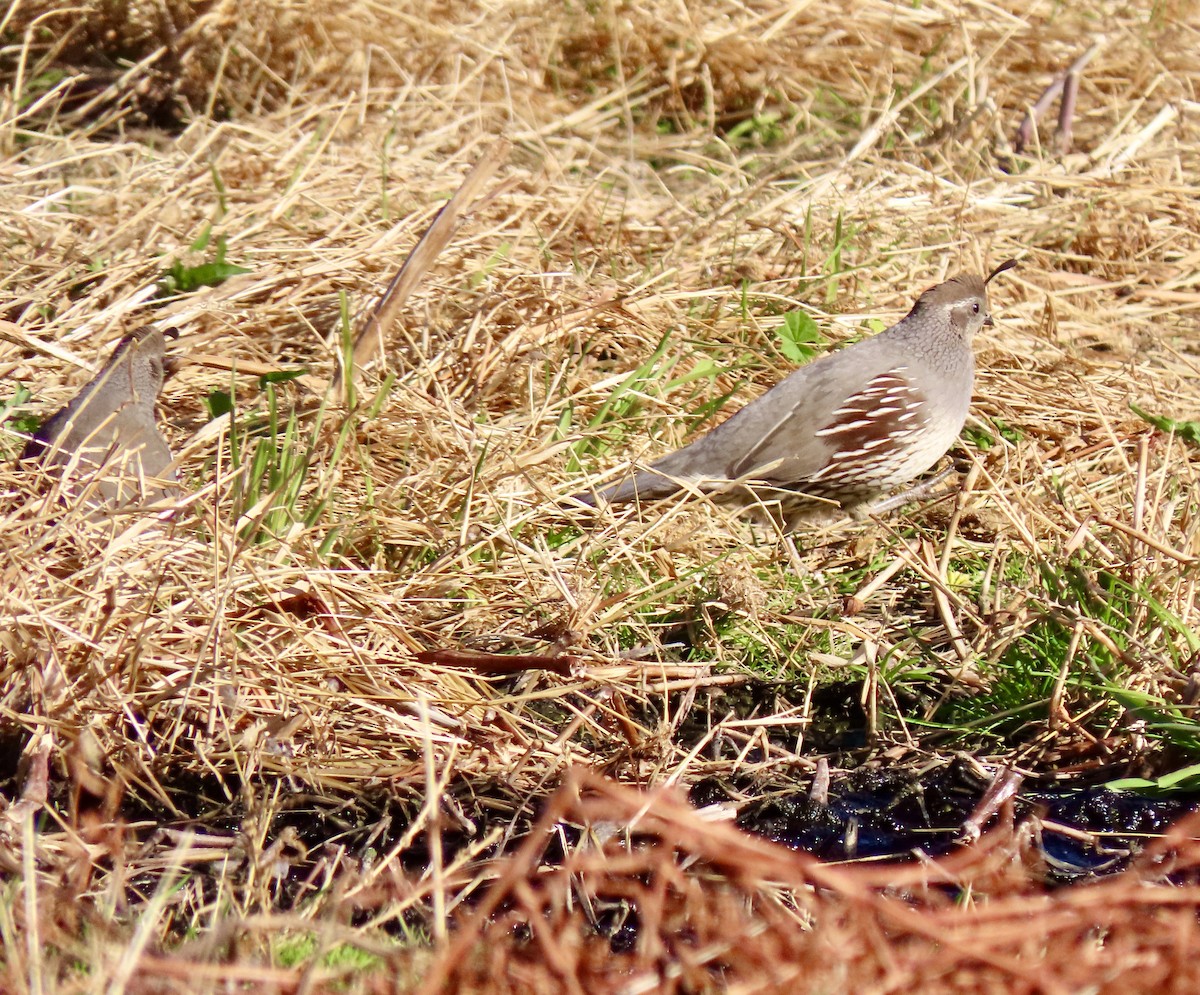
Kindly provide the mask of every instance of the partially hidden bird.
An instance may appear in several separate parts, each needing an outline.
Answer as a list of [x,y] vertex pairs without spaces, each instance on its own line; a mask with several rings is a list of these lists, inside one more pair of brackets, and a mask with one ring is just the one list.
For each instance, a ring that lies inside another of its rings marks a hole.
[[971,274],[957,275],[923,292],[905,318],[886,330],[803,366],[700,438],[635,472],[628,479],[600,490],[577,493],[573,499],[590,506],[659,499],[684,491],[702,494],[720,503],[765,511],[786,530],[832,511],[862,518],[927,494],[928,484],[885,498],[932,467],[950,448],[966,423],[974,381],[973,336],[984,326],[993,326],[985,287],[998,274],[1015,266],[1015,260],[1006,260],[984,278]]
[[123,338],[103,368],[63,407],[44,421],[28,442],[20,458],[38,461],[48,468],[60,468],[81,483],[95,477],[101,499],[121,505],[136,499],[155,500],[166,492],[162,484],[176,479],[170,450],[155,421],[155,403],[163,384],[165,341],[163,330],[148,325]]

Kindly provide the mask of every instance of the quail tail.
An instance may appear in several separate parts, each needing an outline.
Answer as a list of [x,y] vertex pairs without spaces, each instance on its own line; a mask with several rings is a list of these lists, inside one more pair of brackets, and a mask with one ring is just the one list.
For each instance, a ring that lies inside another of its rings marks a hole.
[[665,497],[677,492],[681,487],[671,479],[649,471],[642,471],[623,481],[598,491],[583,491],[571,496],[573,500],[594,508],[602,503],[608,504],[629,502],[637,499],[645,501]]

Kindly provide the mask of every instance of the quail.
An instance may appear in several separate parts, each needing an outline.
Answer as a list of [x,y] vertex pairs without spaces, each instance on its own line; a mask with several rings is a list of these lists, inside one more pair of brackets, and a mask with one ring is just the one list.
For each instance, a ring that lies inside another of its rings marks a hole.
[[634,473],[629,479],[596,492],[577,493],[574,499],[587,505],[659,499],[683,490],[705,494],[722,503],[767,510],[787,531],[830,507],[860,518],[924,493],[928,485],[873,503],[930,469],[948,451],[966,422],[974,379],[973,335],[983,326],[992,326],[985,285],[1016,262],[1008,259],[984,279],[972,274],[958,275],[923,292],[905,318],[883,332],[802,367],[699,439]]
[[175,481],[171,452],[155,423],[154,405],[163,384],[165,343],[163,330],[145,326],[122,340],[100,372],[80,390],[70,402],[42,423],[21,454],[21,459],[35,459],[48,467],[61,467],[65,473],[72,470],[79,477],[97,476],[99,493],[105,500],[120,504],[141,497],[152,500],[163,495],[162,488],[145,488],[145,477]]

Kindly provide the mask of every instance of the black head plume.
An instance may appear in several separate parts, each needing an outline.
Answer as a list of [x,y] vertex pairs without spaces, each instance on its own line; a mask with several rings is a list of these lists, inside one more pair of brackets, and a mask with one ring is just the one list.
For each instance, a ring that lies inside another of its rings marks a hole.
[[985,285],[1000,273],[1010,270],[1016,267],[1017,263],[1017,259],[1008,259],[1000,264],[988,275],[984,281]]

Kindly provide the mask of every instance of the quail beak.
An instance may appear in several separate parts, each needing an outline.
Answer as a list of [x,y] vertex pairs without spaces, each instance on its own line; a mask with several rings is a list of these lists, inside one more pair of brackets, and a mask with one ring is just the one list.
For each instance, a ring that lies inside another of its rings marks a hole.
[[985,315],[982,324],[986,327],[994,327],[994,321],[990,313]]

